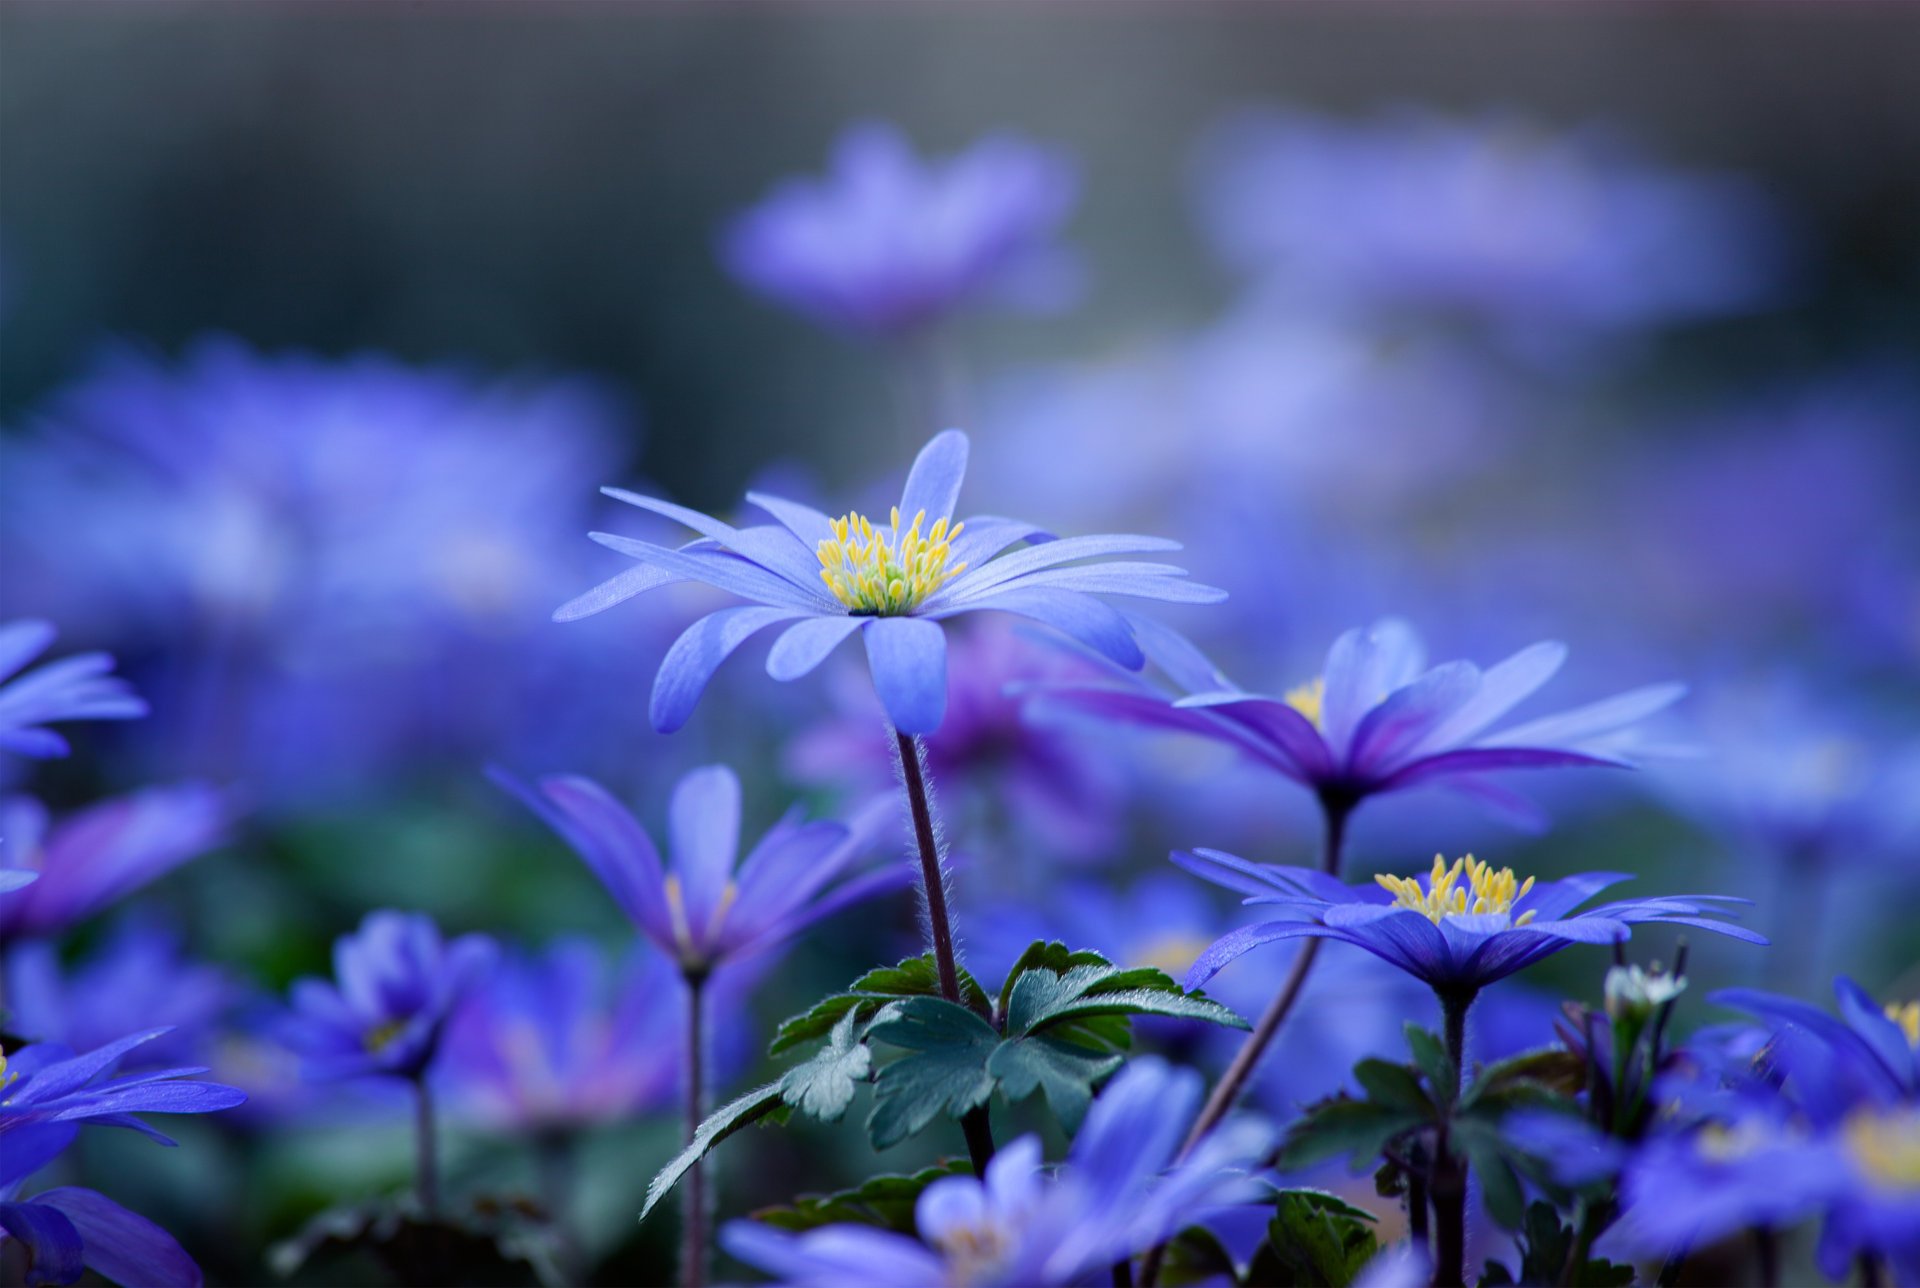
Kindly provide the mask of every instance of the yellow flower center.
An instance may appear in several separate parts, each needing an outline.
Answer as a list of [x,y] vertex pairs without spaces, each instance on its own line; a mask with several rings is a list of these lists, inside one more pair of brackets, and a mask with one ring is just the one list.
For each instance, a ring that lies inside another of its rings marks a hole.
[[943,517],[922,535],[925,511],[918,512],[903,534],[898,507],[892,509],[890,529],[875,528],[866,517],[854,512],[832,522],[834,539],[820,542],[817,548],[822,580],[838,600],[856,615],[900,615],[908,613],[966,568],[964,561],[949,568],[950,542],[959,536],[964,524],[949,525]]
[[1768,1130],[1757,1122],[1744,1121],[1731,1128],[1719,1123],[1710,1123],[1700,1129],[1694,1136],[1695,1149],[1703,1158],[1716,1163],[1731,1163],[1744,1158],[1760,1150],[1772,1141]]
[[1920,1049],[1920,1000],[1911,1000],[1904,1003],[1890,1003],[1885,1006],[1885,1014],[1903,1031],[1909,1045]]
[[1855,1164],[1871,1179],[1890,1188],[1920,1190],[1920,1112],[1908,1108],[1883,1113],[1868,1109],[1858,1110],[1847,1119],[1842,1128],[1845,1145]]
[[988,1217],[978,1225],[956,1225],[944,1230],[930,1240],[948,1261],[947,1283],[965,1285],[989,1278],[991,1272],[1004,1260],[1012,1245],[1010,1233]]
[[1322,728],[1325,682],[1324,677],[1317,677],[1288,691],[1284,696],[1283,701],[1302,715],[1317,728]]
[[[1394,906],[1420,912],[1436,925],[1449,916],[1488,913],[1511,913],[1514,904],[1532,890],[1534,877],[1519,881],[1511,868],[1494,869],[1469,854],[1448,866],[1442,855],[1436,855],[1424,888],[1419,877],[1408,878],[1389,875],[1375,875],[1376,883],[1396,897]],[[1530,910],[1514,920],[1513,926],[1525,926],[1536,914]],[[1458,885],[1463,872],[1467,879],[1466,887]]]
[[[677,872],[666,875],[664,883],[670,918],[676,942],[686,962],[698,961],[700,951],[687,912],[683,882]],[[739,895],[738,883],[730,878],[725,884],[717,901],[700,933],[704,937],[712,937]]]
[[364,1037],[364,1046],[368,1052],[377,1054],[393,1042],[407,1027],[407,1021],[395,1019],[387,1022],[369,1031]]

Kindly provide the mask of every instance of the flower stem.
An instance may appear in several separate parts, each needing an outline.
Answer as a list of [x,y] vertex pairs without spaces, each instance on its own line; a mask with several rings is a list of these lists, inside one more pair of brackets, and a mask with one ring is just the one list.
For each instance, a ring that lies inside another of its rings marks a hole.
[[[953,931],[946,899],[945,881],[926,780],[923,748],[916,738],[896,731],[897,752],[910,810],[916,846],[921,865],[921,887],[941,995],[947,1001],[964,1006],[955,956]],[[984,1104],[962,1115],[961,1125],[975,1173],[982,1176],[994,1153],[988,1110]]]
[[[704,1006],[704,974],[688,970],[682,974],[686,985],[686,1071],[686,1141],[691,1145],[705,1113],[704,1063],[705,1045]],[[688,1170],[683,1202],[681,1276],[682,1288],[702,1288],[706,1273],[706,1232],[708,1201],[704,1160],[696,1159]]]
[[1475,990],[1437,990],[1442,1007],[1444,1049],[1453,1074],[1453,1092],[1439,1131],[1431,1188],[1435,1230],[1434,1244],[1436,1288],[1458,1288],[1465,1283],[1465,1214],[1468,1172],[1467,1163],[1450,1149],[1448,1125],[1458,1102],[1463,1073],[1466,1018],[1476,994]]
[[[1232,1110],[1299,997],[1319,951],[1321,939],[1307,938],[1274,1000],[1263,1013],[1220,1081],[1215,1085],[1183,1143],[1180,1155],[1182,1159]],[[1337,876],[1340,868],[1346,825],[1356,802],[1344,796],[1321,795],[1324,824],[1322,871]],[[1166,1254],[1165,1243],[1150,1249],[1143,1261],[1140,1282],[1143,1288],[1154,1288]]]
[[416,1120],[416,1191],[418,1202],[424,1216],[432,1218],[438,1214],[439,1193],[435,1114],[433,1098],[426,1076],[423,1072],[414,1076]]

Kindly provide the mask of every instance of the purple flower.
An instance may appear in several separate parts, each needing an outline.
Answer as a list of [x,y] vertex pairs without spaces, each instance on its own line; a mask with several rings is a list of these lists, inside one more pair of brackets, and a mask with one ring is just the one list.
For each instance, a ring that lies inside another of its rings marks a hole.
[[[686,996],[673,963],[646,944],[639,944],[614,971],[602,951],[585,939],[565,938],[537,954],[509,953],[456,1010],[445,1037],[443,1066],[455,1106],[491,1127],[525,1133],[572,1131],[676,1108],[686,1061]],[[735,1023],[718,1034],[723,1083],[726,1065],[738,1068],[749,1054],[744,1026]],[[722,1020],[741,1011],[721,999],[708,1013]]]
[[1289,919],[1243,927],[1220,938],[1195,961],[1184,982],[1189,991],[1201,986],[1225,965],[1258,946],[1288,938],[1317,937],[1345,941],[1376,955],[1443,992],[1469,994],[1559,951],[1570,943],[1611,943],[1628,938],[1633,924],[1656,922],[1687,925],[1763,945],[1768,941],[1749,930],[1710,918],[1704,905],[1747,902],[1718,896],[1670,896],[1611,903],[1576,913],[1575,908],[1592,895],[1627,878],[1624,874],[1591,873],[1541,885],[1468,857],[1448,865],[1438,855],[1426,879],[1381,876],[1362,886],[1350,886],[1315,870],[1256,864],[1216,850],[1176,853],[1174,862],[1202,877],[1247,895],[1246,904],[1277,906]]
[[[933,438],[915,460],[890,527],[877,527],[855,512],[836,520],[799,503],[751,492],[747,499],[779,522],[739,529],[685,507],[611,488],[607,494],[686,524],[704,538],[678,550],[604,533],[592,538],[640,563],[558,609],[558,621],[587,616],[678,579],[706,583],[751,602],[702,617],[673,644],[657,675],[651,706],[653,724],[664,733],[681,727],[719,664],[752,634],[775,624],[788,624],[768,655],[767,670],[778,681],[807,675],[854,632],[862,633],[875,687],[897,731],[928,734],[940,727],[947,703],[945,620],[970,612],[1001,611],[1038,620],[1130,670],[1145,664],[1129,620],[1096,596],[1118,594],[1174,602],[1217,602],[1224,594],[1185,580],[1184,570],[1166,564],[1126,561],[1092,565],[1078,561],[1178,549],[1177,543],[1145,536],[1105,535],[1053,540],[1029,523],[981,516],[956,525],[952,517],[969,455],[966,434],[950,429]],[[1011,554],[1001,553],[1030,538],[1041,543]]]
[[1481,778],[1493,771],[1561,766],[1626,766],[1638,722],[1674,703],[1686,690],[1676,683],[1647,686],[1565,712],[1498,728],[1503,717],[1547,682],[1564,662],[1566,648],[1552,641],[1534,644],[1484,671],[1464,660],[1427,668],[1420,640],[1406,622],[1390,618],[1344,633],[1331,647],[1322,674],[1277,699],[1240,690],[1185,640],[1161,628],[1149,638],[1155,661],[1190,694],[1180,698],[1126,676],[1106,685],[1050,687],[1038,696],[1045,702],[1116,720],[1185,732],[1225,743],[1260,764],[1347,808],[1371,796],[1438,782],[1504,805],[1512,793]]
[[42,726],[55,721],[138,718],[147,714],[148,707],[124,681],[110,674],[113,658],[98,652],[75,655],[22,674],[22,669],[49,646],[55,636],[54,628],[44,621],[20,620],[0,625],[0,750],[32,758],[64,757],[70,749],[64,737]]
[[897,129],[881,124],[849,129],[836,144],[831,173],[825,180],[791,180],[729,226],[720,251],[727,269],[749,288],[822,324],[866,336],[897,337],[931,326],[970,304],[991,302],[1017,308],[1044,309],[1064,303],[1079,283],[1078,263],[1052,241],[1075,205],[1078,183],[1073,168],[1061,155],[1015,137],[989,137],[944,163],[923,163]]
[[1129,1064],[1096,1099],[1062,1166],[1050,1175],[1042,1172],[1039,1138],[1029,1135],[1000,1150],[981,1178],[948,1176],[927,1187],[915,1205],[919,1240],[865,1226],[833,1225],[795,1236],[744,1221],[731,1222],[721,1233],[727,1251],[790,1284],[820,1286],[879,1281],[905,1288],[937,1288],[941,1285],[1065,1285],[1105,1278],[1110,1266],[1232,1206],[1257,1200],[1264,1190],[1253,1178],[1273,1137],[1265,1124],[1248,1120],[1231,1121],[1202,1139],[1184,1161],[1176,1162],[1182,1138],[1201,1101],[1199,1075],[1145,1057]]
[[[9,1239],[18,1239],[26,1248],[30,1266],[25,1283],[30,1285],[75,1283],[86,1268],[115,1283],[149,1285],[159,1288],[198,1288],[203,1281],[200,1270],[178,1242],[158,1226],[95,1191],[77,1187],[59,1187],[18,1199],[19,1184],[0,1181],[0,1255]],[[13,1169],[0,1164],[0,1178]]]
[[645,937],[689,973],[698,974],[772,950],[812,923],[879,893],[903,887],[913,878],[910,868],[896,862],[858,872],[855,865],[871,851],[874,828],[888,817],[873,809],[852,828],[828,821],[804,822],[792,811],[771,829],[740,860],[741,792],[738,777],[724,765],[690,771],[675,787],[668,813],[669,862],[665,866],[650,836],[634,815],[598,784],[581,777],[549,776],[530,787],[499,771],[493,779],[516,796],[574,848]]
[[203,784],[151,788],[94,805],[53,823],[42,804],[24,795],[0,800],[0,872],[36,872],[39,879],[0,900],[0,948],[30,937],[53,935],[89,917],[121,897],[223,842],[235,810],[228,796]]
[[368,913],[357,933],[341,937],[334,945],[335,981],[307,978],[295,981],[291,993],[292,1010],[281,1027],[282,1041],[302,1055],[308,1077],[330,1079],[379,1074],[418,1079],[434,1061],[444,1025],[463,993],[477,983],[493,962],[494,944],[483,936],[468,935],[446,943],[431,919],[421,914],[382,910]]

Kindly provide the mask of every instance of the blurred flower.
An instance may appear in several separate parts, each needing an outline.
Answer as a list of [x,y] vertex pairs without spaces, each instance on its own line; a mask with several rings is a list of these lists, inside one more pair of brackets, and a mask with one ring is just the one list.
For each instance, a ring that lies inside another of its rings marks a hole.
[[1777,291],[1783,272],[1782,239],[1773,213],[1753,188],[1730,178],[1668,172],[1641,159],[1603,130],[1558,135],[1512,119],[1461,120],[1409,111],[1351,123],[1299,111],[1246,112],[1223,123],[1204,144],[1198,166],[1200,214],[1221,256],[1236,268],[1277,278],[1326,308],[1441,313],[1483,321],[1517,344],[1538,344],[1562,336],[1601,335],[1748,309]]
[[1001,1149],[980,1179],[956,1176],[939,1179],[921,1193],[915,1212],[920,1241],[869,1226],[833,1225],[795,1236],[742,1220],[728,1224],[721,1237],[729,1252],[791,1284],[833,1286],[853,1280],[926,1288],[944,1285],[1074,1285],[1233,1205],[1255,1201],[1266,1192],[1253,1178],[1273,1136],[1264,1124],[1249,1120],[1231,1121],[1206,1136],[1179,1162],[1180,1142],[1200,1103],[1199,1075],[1148,1057],[1131,1062],[1096,1099],[1061,1168],[1044,1175],[1039,1140],[1030,1134]]
[[120,678],[109,675],[114,659],[102,653],[77,654],[21,675],[23,667],[46,649],[56,635],[53,627],[44,621],[22,620],[0,625],[0,750],[35,758],[66,756],[70,747],[62,736],[41,726],[54,721],[137,718],[147,713],[146,704]]
[[1468,857],[1449,866],[1438,855],[1427,879],[1380,876],[1364,886],[1349,886],[1316,870],[1257,864],[1214,850],[1175,854],[1175,862],[1197,875],[1248,895],[1248,904],[1275,905],[1290,919],[1245,927],[1221,937],[1191,966],[1184,986],[1198,988],[1224,965],[1260,945],[1290,938],[1314,937],[1340,940],[1360,947],[1440,990],[1472,993],[1575,943],[1611,943],[1629,938],[1631,924],[1659,922],[1692,926],[1764,946],[1766,939],[1738,926],[1709,918],[1705,905],[1747,902],[1718,896],[1666,896],[1612,903],[1575,913],[1576,906],[1595,893],[1628,878],[1625,874],[1591,873],[1539,885]]
[[209,1063],[217,1030],[242,998],[241,986],[219,967],[184,956],[180,933],[154,919],[129,919],[114,928],[91,954],[73,966],[63,968],[54,944],[41,940],[16,945],[5,959],[6,1001],[12,1012],[9,1027],[38,1041],[55,1042],[77,1049],[93,1049],[142,1026],[166,1025],[168,1032],[137,1049],[141,1060],[159,1064]]
[[716,668],[751,635],[774,624],[789,623],[769,654],[766,670],[778,681],[804,677],[855,631],[862,633],[876,689],[894,727],[902,734],[928,734],[940,728],[947,701],[945,620],[966,613],[997,610],[1028,617],[1062,632],[1124,667],[1137,669],[1144,661],[1127,618],[1095,596],[1115,594],[1174,602],[1215,603],[1224,593],[1185,580],[1183,568],[1133,561],[1087,564],[1074,561],[1180,548],[1176,542],[1144,536],[1108,535],[1049,540],[995,560],[1014,543],[1048,536],[1027,523],[987,516],[951,523],[968,456],[967,435],[951,429],[933,438],[915,460],[889,530],[853,512],[837,520],[796,502],[750,492],[747,499],[780,522],[741,530],[685,507],[612,488],[608,495],[684,523],[705,538],[679,549],[597,532],[592,538],[640,563],[560,608],[559,621],[588,616],[641,593],[682,578],[711,585],[752,602],[711,613],[690,626],[668,652],[656,679],[651,706],[653,724],[664,733],[682,727]]
[[[639,943],[614,971],[602,950],[582,938],[564,938],[536,954],[508,953],[457,1009],[446,1033],[444,1069],[456,1105],[493,1128],[529,1133],[572,1131],[677,1108],[686,1059],[685,995],[673,964],[649,945]],[[727,1022],[743,1012],[722,1002],[708,1010],[724,1026],[712,1042],[720,1053],[720,1083],[748,1057],[744,1026]]]
[[[1095,674],[1078,655],[1059,648],[1037,648],[1017,630],[991,627],[956,634],[949,640],[948,709],[940,730],[925,741],[930,777],[942,786],[943,807],[958,834],[982,838],[977,848],[990,856],[1000,850],[985,838],[1014,840],[1028,860],[1037,851],[1073,860],[1108,854],[1119,832],[1126,782],[1111,758],[1086,754],[1085,739],[1060,728],[1035,725],[1023,719],[1021,700],[1007,692],[1011,686],[1083,679]],[[886,718],[870,684],[855,672],[840,669],[829,678],[837,713],[797,735],[785,748],[783,763],[796,779],[859,789],[893,790],[896,770],[892,747],[873,735]]]
[[382,909],[368,914],[357,933],[339,938],[334,945],[335,981],[307,978],[295,981],[291,993],[292,1009],[281,1028],[282,1041],[302,1055],[307,1076],[326,1080],[380,1073],[415,1079],[423,1075],[436,1056],[445,1022],[464,992],[478,983],[493,961],[495,945],[482,935],[468,935],[445,943],[430,917]]
[[178,1242],[158,1226],[95,1191],[77,1187],[59,1187],[18,1199],[19,1182],[5,1179],[12,1167],[0,1164],[0,1253],[9,1239],[19,1239],[26,1249],[30,1267],[25,1282],[30,1285],[75,1283],[86,1268],[115,1283],[149,1285],[155,1288],[198,1288],[203,1281],[200,1270]]
[[1656,1010],[1679,996],[1687,986],[1687,978],[1660,971],[1657,967],[1650,971],[1636,964],[1610,967],[1604,981],[1603,996],[1606,1013],[1616,1021],[1632,1016],[1642,1022]]
[[236,809],[228,795],[199,783],[147,789],[93,805],[54,822],[40,802],[24,795],[0,799],[0,871],[36,871],[40,879],[0,901],[0,949],[25,938],[53,935],[87,918],[123,896],[223,843]]
[[855,865],[871,851],[879,811],[870,811],[852,828],[830,821],[801,822],[797,811],[790,811],[740,860],[741,791],[737,775],[724,765],[694,769],[676,785],[668,813],[669,862],[664,870],[658,850],[638,819],[598,784],[580,777],[547,777],[531,787],[497,770],[493,779],[529,807],[578,853],[641,932],[686,973],[703,976],[723,965],[770,951],[814,922],[879,893],[905,886],[913,876],[908,866],[892,861],[856,874]]
[[414,369],[375,354],[333,361],[299,354],[261,354],[232,339],[203,338],[173,361],[118,347],[36,413],[33,433],[0,437],[0,466],[10,483],[0,527],[8,552],[4,596],[117,648],[160,714],[140,733],[149,760],[225,778],[245,775],[269,802],[378,781],[435,757],[494,755],[575,704],[553,700],[592,685],[598,673],[580,645],[547,627],[553,571],[573,564],[590,484],[624,461],[620,420],[599,390],[580,381],[489,381],[459,369]]
[[1329,652],[1322,674],[1277,699],[1242,691],[1187,642],[1165,630],[1155,631],[1148,643],[1155,660],[1190,695],[1180,698],[1124,675],[1103,686],[1051,686],[1036,695],[1041,702],[1119,721],[1184,732],[1226,743],[1254,761],[1308,788],[1325,800],[1349,808],[1371,796],[1436,782],[1504,806],[1512,794],[1480,777],[1490,771],[1577,765],[1624,766],[1637,734],[1634,725],[1678,700],[1685,688],[1674,684],[1649,685],[1583,707],[1490,732],[1500,719],[1549,680],[1565,660],[1566,646],[1549,642],[1534,644],[1485,671],[1463,660],[1426,668],[1422,643],[1405,622],[1391,618],[1343,633]]
[[897,337],[931,326],[967,306],[984,303],[1043,310],[1066,303],[1079,285],[1079,264],[1053,240],[1075,204],[1078,184],[1073,168],[1062,155],[1012,136],[988,137],[946,162],[922,162],[898,130],[884,124],[850,128],[836,144],[830,174],[823,180],[790,180],[731,224],[722,241],[721,256],[730,273],[751,289],[824,325],[868,336]]

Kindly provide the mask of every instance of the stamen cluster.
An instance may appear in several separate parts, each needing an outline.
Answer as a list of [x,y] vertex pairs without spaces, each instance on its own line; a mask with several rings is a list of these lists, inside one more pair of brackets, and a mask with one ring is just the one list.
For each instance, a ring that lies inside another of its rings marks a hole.
[[1863,1108],[1848,1118],[1843,1128],[1848,1153],[1865,1173],[1879,1183],[1898,1189],[1920,1189],[1920,1114],[1910,1109],[1881,1112]]
[[1283,699],[1286,704],[1296,710],[1317,728],[1323,728],[1323,712],[1325,689],[1325,677],[1317,677],[1287,691]]
[[[1389,875],[1375,875],[1376,883],[1395,896],[1395,906],[1420,912],[1437,925],[1447,916],[1489,913],[1511,913],[1513,905],[1533,888],[1534,877],[1519,881],[1511,868],[1495,869],[1469,855],[1457,860],[1449,867],[1442,856],[1437,854],[1423,889],[1419,877],[1407,878]],[[1514,920],[1515,927],[1525,925],[1536,915],[1530,910]],[[1457,883],[1464,872],[1469,885],[1462,889]]]
[[907,614],[966,568],[964,561],[947,568],[951,540],[959,535],[965,524],[948,525],[947,518],[938,519],[923,536],[924,510],[917,512],[905,533],[900,530],[900,509],[892,508],[890,529],[876,529],[866,517],[852,512],[832,522],[834,539],[821,541],[817,547],[823,581],[838,600],[855,614],[883,616]]
[[1884,1009],[1885,1015],[1896,1024],[1904,1034],[1910,1046],[1920,1048],[1920,1000],[1910,1000],[1904,1003],[1888,1003]]

